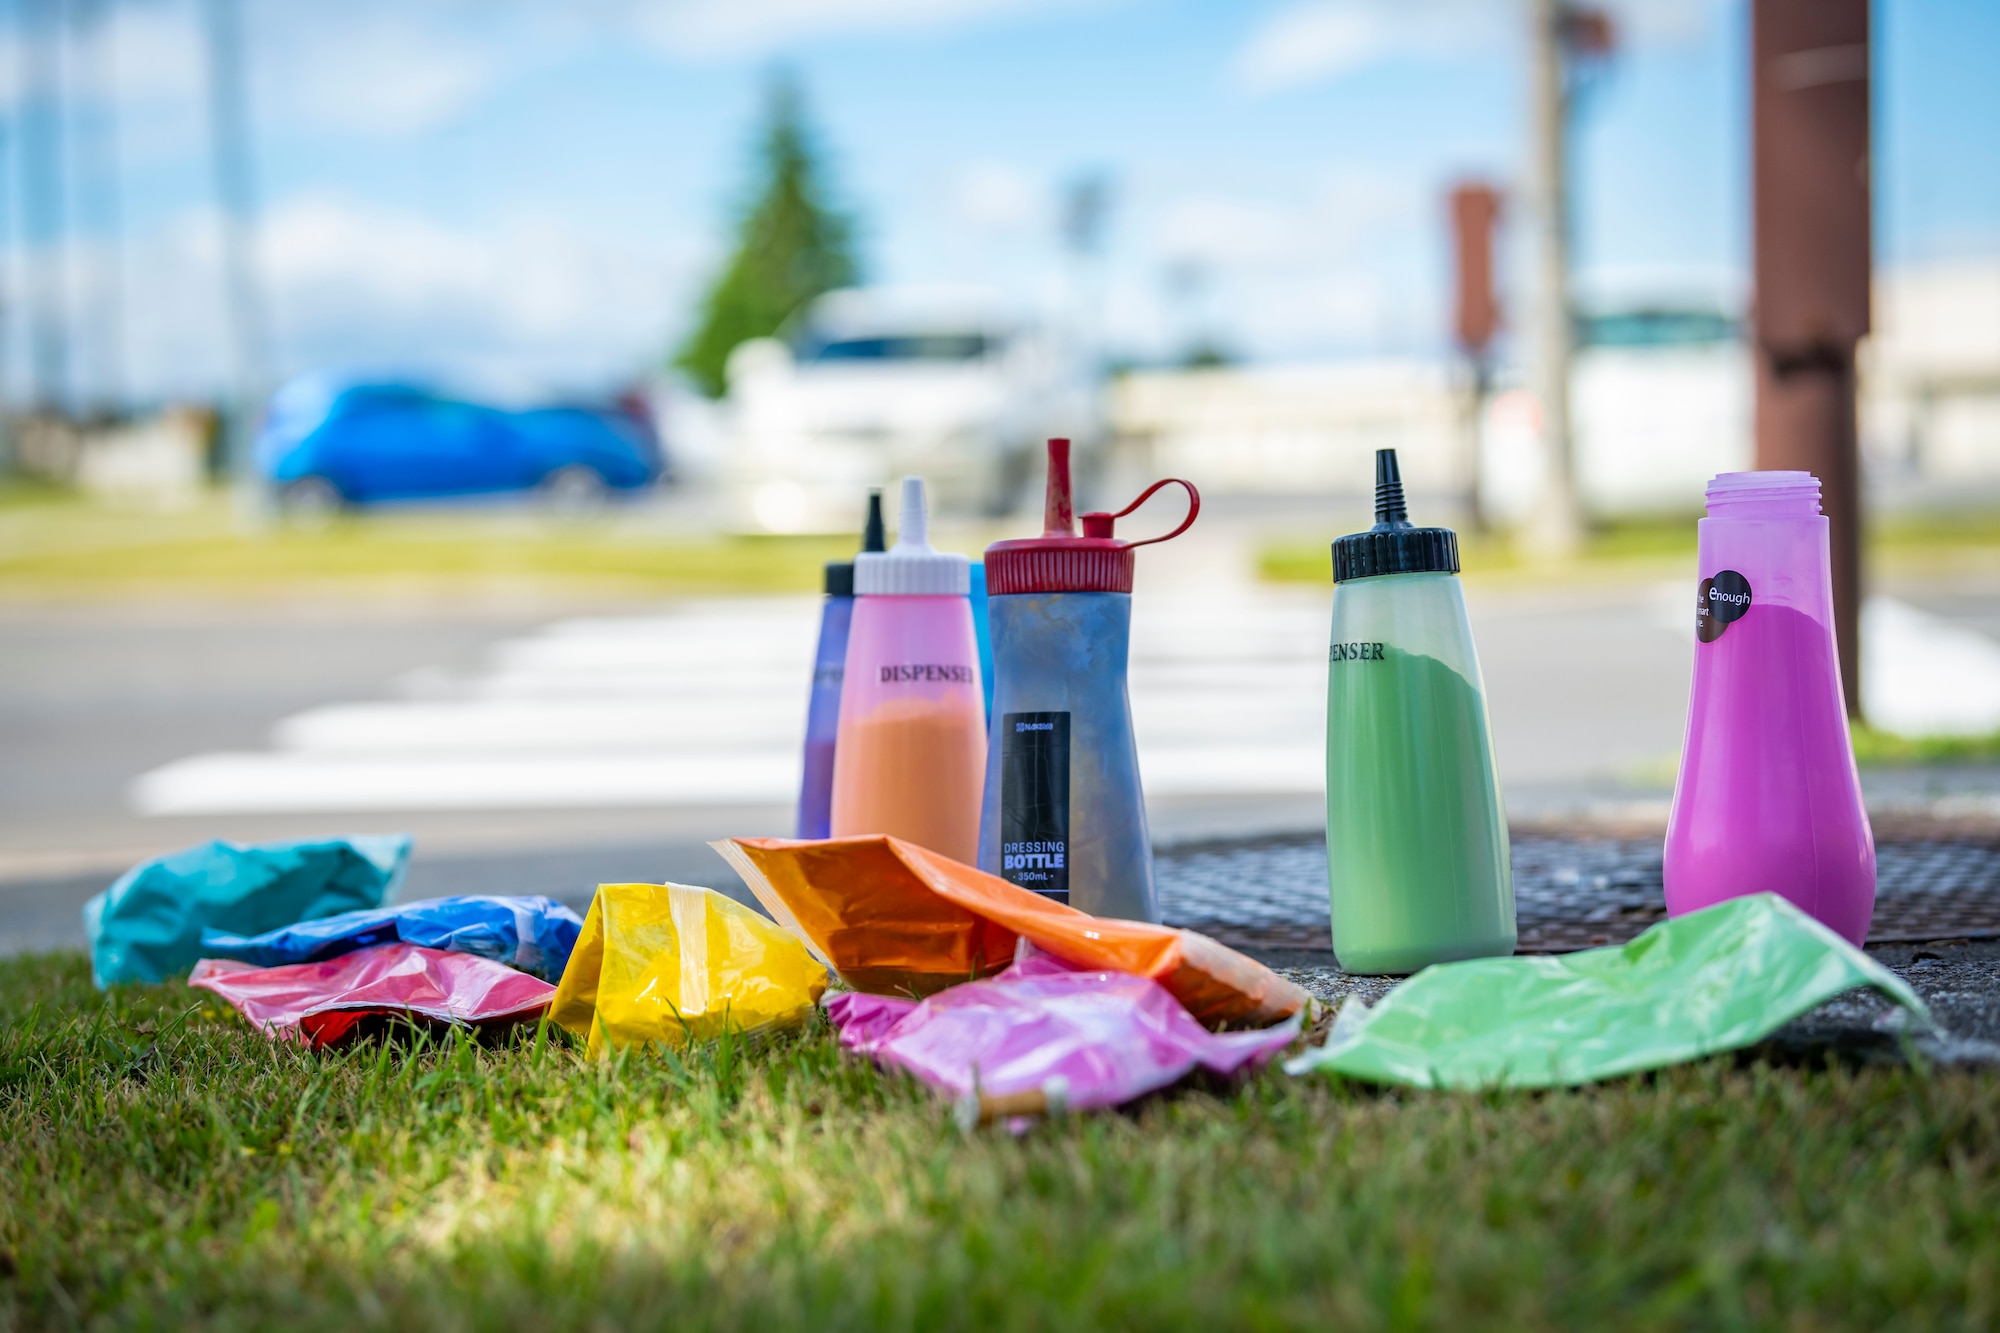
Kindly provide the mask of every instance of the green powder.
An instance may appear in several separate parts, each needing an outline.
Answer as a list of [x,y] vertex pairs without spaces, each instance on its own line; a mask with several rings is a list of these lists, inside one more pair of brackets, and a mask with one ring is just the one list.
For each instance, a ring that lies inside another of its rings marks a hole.
[[1507,836],[1494,780],[1483,700],[1467,679],[1436,658],[1369,644],[1380,655],[1332,662],[1329,669],[1327,838],[1334,946],[1341,966],[1350,972],[1405,973],[1439,961],[1512,953],[1516,932]]

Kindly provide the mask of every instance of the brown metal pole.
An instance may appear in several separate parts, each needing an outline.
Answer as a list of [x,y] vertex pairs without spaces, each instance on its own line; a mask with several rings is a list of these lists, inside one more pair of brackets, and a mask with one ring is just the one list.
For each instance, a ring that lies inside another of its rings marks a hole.
[[1835,626],[1846,705],[1851,715],[1860,716],[1861,505],[1856,414],[1855,345],[1869,330],[1871,271],[1868,0],[1753,0],[1752,43],[1754,314],[1756,467],[1811,471],[1821,482],[1822,506],[1830,521]]

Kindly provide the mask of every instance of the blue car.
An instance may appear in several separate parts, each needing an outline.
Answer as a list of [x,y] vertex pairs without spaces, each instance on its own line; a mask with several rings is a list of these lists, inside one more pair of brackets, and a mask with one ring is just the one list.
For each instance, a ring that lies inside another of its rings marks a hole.
[[558,507],[588,504],[613,491],[635,490],[653,483],[662,472],[661,452],[649,423],[639,413],[571,407],[508,411],[450,398],[407,384],[342,382],[308,376],[275,395],[255,447],[256,468],[286,508],[306,512],[394,501],[542,490]]

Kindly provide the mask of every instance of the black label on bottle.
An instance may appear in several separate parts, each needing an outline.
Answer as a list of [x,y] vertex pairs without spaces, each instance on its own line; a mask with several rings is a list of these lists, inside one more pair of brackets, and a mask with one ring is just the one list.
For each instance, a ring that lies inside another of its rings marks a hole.
[[1003,879],[1066,904],[1069,900],[1068,854],[1070,713],[1066,712],[1003,713],[1001,743],[999,815]]
[[1703,579],[1699,585],[1696,618],[1697,639],[1703,643],[1713,642],[1720,638],[1729,625],[1747,613],[1752,603],[1751,585],[1744,576],[1734,570],[1722,570],[1711,578]]

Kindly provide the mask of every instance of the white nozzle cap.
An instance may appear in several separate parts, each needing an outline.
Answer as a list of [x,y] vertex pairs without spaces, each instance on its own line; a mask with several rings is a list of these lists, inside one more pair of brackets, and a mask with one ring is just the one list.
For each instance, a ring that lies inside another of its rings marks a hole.
[[970,586],[968,557],[960,554],[937,552],[928,544],[926,495],[923,480],[915,476],[903,478],[897,540],[888,552],[862,552],[855,557],[854,589],[858,595],[968,595]]

